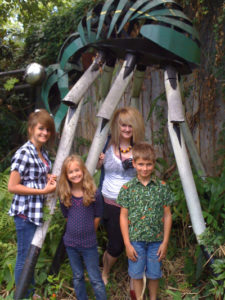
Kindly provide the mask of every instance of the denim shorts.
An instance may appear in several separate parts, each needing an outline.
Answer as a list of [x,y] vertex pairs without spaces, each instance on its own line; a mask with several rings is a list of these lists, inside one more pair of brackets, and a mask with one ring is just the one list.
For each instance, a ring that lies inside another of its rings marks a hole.
[[129,259],[128,260],[128,272],[130,277],[134,279],[142,279],[145,273],[146,277],[149,279],[158,279],[162,277],[162,273],[161,269],[162,263],[158,261],[158,259],[157,252],[161,243],[162,242],[142,242],[136,241],[138,242],[131,242],[132,245],[135,249],[138,255],[137,261],[135,262],[134,262]]

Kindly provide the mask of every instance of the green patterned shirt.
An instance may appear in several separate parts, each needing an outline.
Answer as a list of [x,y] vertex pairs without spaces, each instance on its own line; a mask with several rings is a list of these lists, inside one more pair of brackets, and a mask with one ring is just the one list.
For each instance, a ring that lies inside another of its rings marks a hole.
[[135,177],[129,182],[122,186],[116,202],[128,210],[128,214],[129,234],[130,241],[143,241],[147,242],[162,241],[163,239],[164,226],[163,222],[164,212],[164,206],[170,206],[173,201],[172,193],[166,183],[157,179],[158,180],[151,180],[146,187]]

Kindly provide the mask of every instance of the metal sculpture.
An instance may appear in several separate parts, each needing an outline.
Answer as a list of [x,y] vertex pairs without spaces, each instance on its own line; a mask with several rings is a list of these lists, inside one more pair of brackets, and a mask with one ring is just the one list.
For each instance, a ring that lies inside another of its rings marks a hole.
[[[107,137],[111,117],[126,87],[133,75],[132,104],[138,107],[138,100],[146,66],[154,66],[165,70],[165,85],[168,104],[168,122],[169,132],[177,164],[188,206],[194,231],[197,239],[205,231],[205,225],[188,158],[181,126],[185,121],[179,88],[178,74],[182,75],[190,73],[199,64],[200,56],[200,46],[199,37],[191,21],[183,12],[181,7],[174,0],[140,0],[136,1],[122,0],[108,0],[96,6],[81,21],[77,29],[78,32],[69,36],[64,43],[60,51],[57,64],[48,67],[46,79],[42,86],[42,97],[47,109],[51,110],[48,104],[48,95],[52,85],[57,84],[60,91],[63,102],[55,115],[56,126],[58,128],[67,111],[65,104],[69,106],[63,131],[54,166],[53,171],[58,176],[63,161],[69,153],[84,95],[96,78],[101,74],[100,69],[103,69],[102,74],[103,87],[102,92],[102,104],[97,115],[99,120],[95,135],[90,149],[86,163],[88,169],[93,174],[95,170],[98,158]],[[46,235],[49,222],[49,219],[44,225],[37,229],[27,258],[27,263],[21,275],[21,281],[15,293],[15,299],[20,299],[25,294],[32,273]],[[81,54],[89,49],[94,50],[97,54],[92,64],[84,73],[80,61]],[[125,61],[110,90],[112,74],[117,59]],[[69,92],[69,78],[68,73],[72,70],[78,73],[78,77],[83,74]],[[54,194],[48,197],[47,203],[53,215],[57,197]]]
[[28,65],[25,70],[24,78],[26,81],[28,83],[32,85],[38,85],[44,81],[46,73],[44,67],[39,64],[35,63],[32,63]]

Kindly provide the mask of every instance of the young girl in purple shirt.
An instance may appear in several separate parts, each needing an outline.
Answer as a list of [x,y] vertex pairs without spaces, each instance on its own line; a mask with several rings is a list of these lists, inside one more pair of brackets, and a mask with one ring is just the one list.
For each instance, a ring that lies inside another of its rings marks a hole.
[[97,248],[97,244],[96,231],[100,220],[101,212],[101,203],[96,196],[96,186],[81,157],[77,155],[71,155],[65,159],[62,167],[58,185],[58,192],[60,199],[62,212],[67,221],[66,231],[63,239],[69,259],[73,274],[73,279],[74,287],[77,299],[82,300],[88,300],[85,284],[84,273],[84,265],[85,265],[97,300],[104,300],[107,298],[104,284],[101,275],[99,267],[99,258]]

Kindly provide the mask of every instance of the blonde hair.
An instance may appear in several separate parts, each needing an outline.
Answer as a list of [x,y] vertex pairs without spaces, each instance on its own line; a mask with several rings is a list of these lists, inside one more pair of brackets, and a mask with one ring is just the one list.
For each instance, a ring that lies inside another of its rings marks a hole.
[[85,206],[89,206],[93,201],[95,201],[96,186],[92,177],[86,167],[82,159],[79,155],[69,155],[64,161],[61,169],[61,173],[59,179],[57,187],[57,192],[59,196],[60,200],[66,207],[70,207],[72,204],[71,199],[72,195],[71,190],[71,185],[68,179],[67,174],[68,169],[71,163],[75,162],[77,162],[83,173],[82,190],[83,188],[83,203]]
[[39,123],[49,129],[50,133],[51,133],[49,141],[50,146],[51,145],[54,143],[55,139],[55,134],[56,134],[55,130],[55,126],[53,118],[45,109],[39,109],[36,111],[31,113],[28,118],[28,137],[31,138],[33,129]]
[[141,114],[136,108],[130,107],[124,107],[115,111],[115,112],[112,118],[111,125],[111,139],[110,143],[115,145],[117,148],[119,145],[120,140],[119,142],[120,131],[119,126],[120,124],[124,124],[131,125],[133,130],[133,135],[132,140],[133,144],[134,144],[140,141],[144,140],[145,135],[145,131],[144,120]]
[[132,150],[133,159],[135,162],[139,159],[148,160],[152,161],[154,164],[156,160],[154,148],[148,143],[146,142],[140,142],[136,144],[135,144]]

